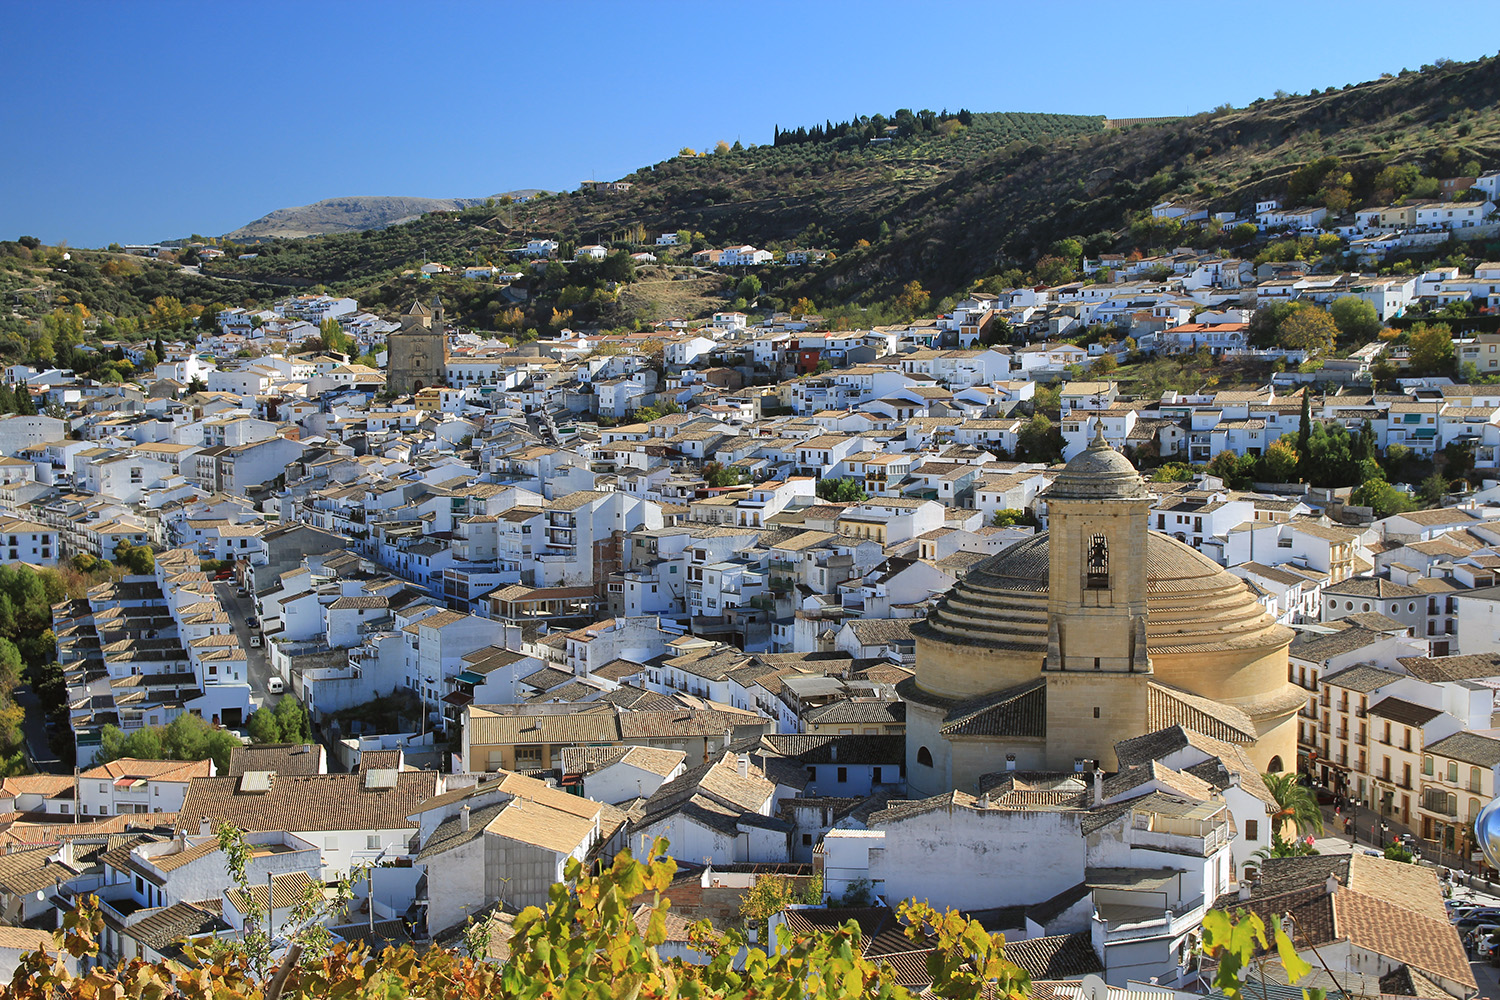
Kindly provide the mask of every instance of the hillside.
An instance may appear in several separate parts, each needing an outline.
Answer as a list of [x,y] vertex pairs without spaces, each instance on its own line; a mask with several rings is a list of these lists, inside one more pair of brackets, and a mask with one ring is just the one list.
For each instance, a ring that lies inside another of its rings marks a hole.
[[[392,196],[351,196],[326,199],[309,205],[278,209],[227,234],[227,238],[238,241],[278,238],[296,238],[333,233],[343,233],[382,228],[414,219],[431,212],[456,210],[481,205],[490,199],[480,198],[441,199]],[[538,193],[533,190],[509,192],[512,196]]]
[[[904,283],[916,279],[939,300],[988,275],[1029,270],[1058,238],[1077,237],[1088,253],[1157,247],[1168,240],[1257,252],[1262,247],[1235,247],[1228,233],[1162,233],[1138,222],[1160,198],[1184,199],[1214,210],[1241,211],[1258,196],[1294,194],[1303,203],[1330,196],[1320,176],[1342,178],[1336,194],[1350,208],[1403,193],[1383,188],[1390,168],[1409,167],[1433,177],[1500,165],[1500,58],[1432,67],[1309,95],[1290,95],[1181,119],[1117,120],[1112,128],[1100,117],[963,113],[924,121],[910,113],[778,133],[777,144],[680,155],[628,175],[629,189],[578,191],[509,204],[434,213],[388,229],[264,243],[255,261],[215,263],[212,272],[262,282],[368,290],[429,258],[458,266],[476,259],[506,260],[505,250],[537,236],[626,246],[662,231],[689,231],[694,247],[746,243],[776,249],[810,245],[836,251],[837,261],[810,269],[762,269],[766,304],[808,297],[821,309],[888,305]],[[634,318],[627,295],[610,318]],[[527,325],[545,327],[542,302]]]

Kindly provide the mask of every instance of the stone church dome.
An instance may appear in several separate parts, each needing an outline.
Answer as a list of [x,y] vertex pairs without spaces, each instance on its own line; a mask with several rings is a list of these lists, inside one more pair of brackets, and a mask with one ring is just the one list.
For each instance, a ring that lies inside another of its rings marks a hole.
[[[1284,647],[1291,639],[1291,630],[1276,624],[1246,584],[1194,549],[1162,533],[1150,531],[1146,544],[1147,646],[1151,655]],[[1049,533],[1043,532],[979,563],[948,592],[916,630],[919,637],[943,643],[1011,651],[1023,658],[1044,656],[1048,642]],[[924,689],[947,695],[968,695],[967,685],[949,686],[940,667],[918,668],[917,684]]]

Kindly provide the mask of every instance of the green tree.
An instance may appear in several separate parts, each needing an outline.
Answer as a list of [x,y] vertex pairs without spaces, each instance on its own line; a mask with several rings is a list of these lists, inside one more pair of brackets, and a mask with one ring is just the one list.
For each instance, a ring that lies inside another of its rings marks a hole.
[[819,480],[815,489],[819,498],[831,503],[856,503],[864,501],[868,495],[862,487],[857,479],[845,477],[845,478],[827,478]]
[[122,540],[117,544],[113,554],[115,563],[123,567],[132,575],[149,575],[153,573],[155,564],[153,551],[148,545],[136,546]]
[[1415,855],[1402,843],[1398,841],[1387,845],[1384,850],[1383,855],[1385,859],[1408,864],[1415,863]]
[[917,280],[906,282],[892,304],[898,312],[909,317],[914,317],[925,313],[929,308],[931,301],[931,296]]
[[1375,337],[1383,327],[1372,303],[1361,297],[1353,295],[1347,295],[1339,298],[1330,304],[1328,311],[1342,336],[1354,339],[1369,339]]
[[1304,387],[1302,391],[1302,400],[1296,449],[1301,459],[1305,460],[1310,457],[1311,416],[1311,388]]
[[995,316],[979,339],[979,346],[984,347],[1009,344],[1014,336],[1014,328],[1008,319],[1002,316]]
[[263,707],[255,711],[247,721],[247,728],[253,741],[257,743],[307,743],[311,737],[311,727],[305,707],[295,697],[287,696],[281,699],[274,708]]
[[1383,479],[1376,478],[1363,481],[1351,491],[1350,501],[1352,505],[1372,508],[1375,518],[1384,518],[1396,514],[1414,510],[1417,505],[1408,494],[1396,489]]
[[622,284],[634,281],[636,276],[636,265],[630,254],[624,251],[618,251],[608,255],[600,267],[600,276],[606,280]]
[[1295,445],[1284,438],[1270,444],[1261,460],[1261,477],[1270,482],[1286,483],[1295,481],[1299,457]]
[[1209,462],[1209,472],[1224,481],[1225,485],[1232,489],[1243,489],[1251,484],[1256,466],[1256,459],[1252,456],[1241,457],[1228,450],[1223,450]]
[[1056,464],[1062,461],[1062,453],[1064,444],[1061,431],[1055,427],[1046,415],[1038,413],[1017,433],[1017,459],[1026,462],[1039,462],[1047,464]]
[[1234,245],[1241,245],[1253,241],[1259,234],[1259,229],[1253,223],[1245,222],[1237,225],[1227,232]]
[[101,734],[101,748],[98,760],[104,762],[122,757],[147,759],[196,760],[213,759],[219,771],[227,771],[231,752],[243,744],[232,732],[214,727],[197,715],[185,712],[165,726],[143,727],[127,734],[111,724],[106,725]]
[[1290,302],[1280,302],[1258,308],[1251,318],[1247,331],[1248,338],[1253,347],[1268,348],[1277,343],[1277,337],[1281,324],[1297,310],[1298,306]]
[[1311,789],[1298,781],[1298,774],[1291,772],[1268,772],[1261,776],[1277,807],[1271,818],[1273,831],[1279,831],[1288,824],[1299,834],[1322,834],[1324,827],[1323,816]]
[[1314,355],[1332,349],[1339,331],[1332,316],[1325,310],[1310,305],[1296,310],[1280,324],[1277,334],[1277,341],[1280,346],[1293,350],[1304,350]]
[[1076,280],[1077,272],[1074,264],[1068,260],[1057,256],[1049,255],[1038,259],[1034,272],[1039,283],[1051,286],[1065,284]]
[[1118,364],[1113,353],[1106,352],[1094,359],[1090,366],[1090,374],[1097,377],[1107,376],[1117,370]]
[[353,341],[336,318],[327,318],[322,321],[319,327],[323,350],[346,355],[351,353],[353,346]]
[[759,294],[762,288],[762,283],[757,275],[745,275],[738,283],[736,287],[736,293],[738,297],[743,298],[748,302],[754,300]]
[[1435,505],[1440,503],[1444,495],[1449,490],[1450,482],[1441,472],[1435,471],[1423,480],[1418,489],[1418,494],[1424,502]]
[[705,464],[703,472],[706,485],[712,488],[723,488],[738,485],[741,481],[741,468],[733,466],[725,466],[718,462],[710,462]]
[[995,527],[1030,526],[1039,526],[1037,519],[1029,510],[1010,508],[996,510],[991,520],[991,525]]
[[1412,373],[1418,375],[1451,375],[1454,367],[1455,350],[1450,327],[1445,323],[1429,324],[1418,322],[1409,332],[1409,366]]

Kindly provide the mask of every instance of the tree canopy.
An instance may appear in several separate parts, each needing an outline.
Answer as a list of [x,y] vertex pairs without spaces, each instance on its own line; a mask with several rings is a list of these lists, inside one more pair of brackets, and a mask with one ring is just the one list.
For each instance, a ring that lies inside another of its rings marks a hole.
[[247,729],[252,740],[257,743],[307,743],[311,738],[311,727],[306,710],[296,698],[288,696],[282,698],[273,709],[263,707],[252,713],[247,722]]
[[107,724],[101,733],[102,742],[96,764],[124,757],[144,759],[199,760],[212,758],[220,772],[227,772],[231,751],[243,745],[239,737],[230,731],[213,727],[199,716],[184,712],[165,726],[143,727],[128,734],[113,724]]
[[1348,338],[1367,339],[1375,337],[1381,331],[1382,325],[1373,304],[1364,298],[1353,295],[1346,295],[1337,299],[1330,304],[1328,311],[1335,323],[1340,334]]
[[1280,323],[1277,333],[1277,343],[1284,348],[1295,350],[1305,350],[1313,354],[1330,350],[1334,345],[1339,329],[1333,317],[1328,311],[1311,305],[1296,309]]
[[827,478],[819,480],[816,486],[816,496],[826,501],[836,503],[851,503],[863,501],[867,498],[867,494],[857,479],[845,477],[845,478]]

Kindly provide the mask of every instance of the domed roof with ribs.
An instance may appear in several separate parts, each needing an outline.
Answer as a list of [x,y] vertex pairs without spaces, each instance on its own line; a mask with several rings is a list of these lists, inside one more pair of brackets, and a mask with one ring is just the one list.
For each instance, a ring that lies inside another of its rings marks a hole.
[[[1167,535],[1149,531],[1146,548],[1148,650],[1153,654],[1191,652],[1197,650],[1272,647],[1289,643],[1292,631],[1275,623],[1246,584],[1197,551]],[[920,636],[941,642],[987,646],[1044,654],[1047,646],[1047,598],[1049,587],[1049,533],[1043,532],[977,564],[950,590],[915,631]]]

